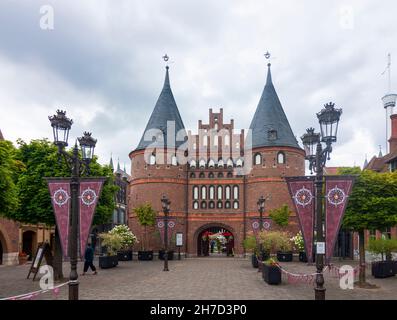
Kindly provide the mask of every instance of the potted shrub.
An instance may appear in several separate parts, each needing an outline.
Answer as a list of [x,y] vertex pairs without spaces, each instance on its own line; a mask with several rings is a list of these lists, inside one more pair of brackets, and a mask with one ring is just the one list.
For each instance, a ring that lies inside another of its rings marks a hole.
[[156,212],[151,206],[150,204],[145,204],[138,207],[134,208],[134,212],[137,216],[138,220],[140,224],[144,229],[144,233],[142,239],[141,245],[141,249],[138,253],[138,260],[144,261],[153,260],[153,250],[147,250],[147,227],[151,227],[155,225]]
[[[288,262],[292,261],[293,257],[292,248],[292,244],[289,235],[285,232],[281,232],[282,236],[280,237],[279,248],[277,254],[277,258],[279,261]],[[274,209],[269,212],[269,216],[280,229],[283,230],[288,226],[289,222],[289,217],[291,213],[289,209],[288,205],[284,204],[280,208]]]
[[376,278],[383,278],[395,276],[397,272],[397,261],[391,260],[391,253],[397,251],[397,239],[370,239],[368,245],[368,250],[372,253],[377,255],[381,255],[381,261],[376,261],[372,262],[372,275]]
[[254,235],[250,235],[244,239],[243,244],[244,248],[251,253],[251,261],[253,268],[258,268],[258,258],[259,250],[258,246],[257,241]]
[[99,267],[103,269],[110,268],[117,266],[118,264],[117,252],[122,248],[122,242],[123,240],[121,236],[117,234],[112,234],[108,232],[109,233],[103,233],[99,234],[99,238],[100,237],[102,241],[102,247],[103,245],[106,249],[106,254],[99,257]]
[[119,235],[122,239],[121,245],[121,249],[117,252],[118,261],[128,261],[132,260],[133,255],[132,250],[132,246],[137,243],[138,243],[138,239],[137,238],[131,231],[127,225],[118,225],[113,228],[113,229],[108,232],[111,234],[115,234]]
[[290,239],[294,244],[296,250],[298,251],[299,255],[299,261],[302,262],[308,262],[307,256],[305,251],[304,242],[304,240],[301,231],[299,231],[295,236]]
[[273,258],[271,258],[267,260],[263,262],[262,261],[263,266],[262,271],[262,275],[265,282],[271,285],[277,285],[281,283],[281,271],[278,264],[277,260]]

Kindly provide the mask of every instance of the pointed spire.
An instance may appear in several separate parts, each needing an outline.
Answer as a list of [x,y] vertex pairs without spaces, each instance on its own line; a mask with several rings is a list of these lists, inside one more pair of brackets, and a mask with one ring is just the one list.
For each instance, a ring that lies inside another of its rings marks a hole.
[[114,172],[114,168],[112,156],[112,152],[111,154],[110,161],[109,165],[112,170],[112,172]]
[[[167,64],[165,78],[162,90],[147,124],[143,135],[136,150],[144,149],[149,146],[155,146],[153,141],[155,138],[159,141],[159,146],[167,146],[168,141],[167,140],[167,122],[173,122],[175,126],[175,136],[180,131],[185,129],[184,125],[177,106],[171,89],[169,75],[169,68]],[[153,132],[150,132],[149,136],[145,138],[145,133],[152,129],[162,130],[163,134],[162,135],[163,141],[156,137],[153,137]],[[170,137],[174,144],[172,147],[178,147],[185,141],[175,141],[175,137]]]
[[382,147],[383,146],[379,145],[379,151],[378,158],[379,158],[383,157],[382,151]]
[[[266,83],[255,113],[251,123],[250,128],[252,131],[252,147],[281,146],[287,146],[300,148],[283,109],[273,84],[271,72],[271,64],[268,62],[268,69]],[[270,54],[266,54],[265,57],[270,59]]]
[[3,134],[2,133],[0,128],[0,141],[3,140],[4,140]]
[[124,162],[124,167],[123,171],[126,173],[127,173],[126,170],[126,166]]
[[363,167],[364,170],[368,165],[367,154],[365,154],[365,159]]
[[120,170],[120,166],[119,159],[118,157],[117,171],[118,173]]

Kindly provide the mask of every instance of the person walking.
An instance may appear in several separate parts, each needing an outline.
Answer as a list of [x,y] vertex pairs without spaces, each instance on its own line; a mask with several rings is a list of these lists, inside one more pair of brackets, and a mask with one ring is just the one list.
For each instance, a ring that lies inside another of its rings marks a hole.
[[88,270],[89,267],[92,270],[94,275],[98,274],[97,273],[96,268],[93,263],[94,257],[94,251],[91,245],[92,244],[88,244],[85,252],[84,259],[85,259],[84,266],[84,270],[82,275],[86,275],[85,274]]

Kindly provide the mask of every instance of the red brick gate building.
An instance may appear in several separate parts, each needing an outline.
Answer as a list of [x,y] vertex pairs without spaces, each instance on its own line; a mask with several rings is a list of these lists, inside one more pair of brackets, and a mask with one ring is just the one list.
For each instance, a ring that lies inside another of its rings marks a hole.
[[[163,88],[137,148],[130,153],[131,165],[131,178],[129,192],[129,226],[142,239],[142,230],[132,209],[144,203],[149,203],[162,216],[161,197],[164,193],[171,201],[171,216],[176,218],[175,232],[182,232],[184,236],[184,251],[191,255],[201,255],[200,238],[204,231],[216,228],[230,232],[233,236],[235,254],[240,255],[244,253],[242,242],[251,230],[250,218],[258,217],[257,202],[260,196],[271,197],[266,201],[265,218],[270,209],[277,208],[284,204],[288,204],[292,212],[292,204],[284,177],[301,175],[305,174],[304,151],[299,146],[290,126],[273,85],[269,63],[266,84],[249,129],[245,131],[235,132],[234,121],[225,121],[222,107],[218,113],[209,108],[209,123],[198,122],[198,134],[186,131],[170,87],[168,65]],[[149,242],[150,249],[156,250],[161,248],[160,236],[152,227]],[[296,217],[292,215],[290,226],[291,232],[297,232],[298,228]]]

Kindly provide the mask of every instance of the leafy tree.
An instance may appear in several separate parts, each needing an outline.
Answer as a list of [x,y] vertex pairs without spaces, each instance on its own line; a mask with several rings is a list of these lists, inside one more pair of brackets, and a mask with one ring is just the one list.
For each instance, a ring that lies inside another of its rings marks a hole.
[[342,227],[359,233],[359,238],[360,264],[359,284],[364,286],[366,281],[365,268],[365,230],[383,230],[388,227],[391,227],[397,224],[397,172],[387,173],[377,173],[366,169],[358,174],[357,168],[342,168],[339,173],[345,175],[357,174],[357,176],[349,201],[343,221]]
[[270,209],[269,215],[272,220],[278,225],[283,228],[288,226],[289,221],[290,211],[288,205],[284,204],[279,208],[271,210]]
[[[64,161],[59,158],[56,147],[46,139],[42,140],[32,140],[30,144],[18,139],[19,148],[15,152],[15,158],[24,164],[24,169],[19,171],[17,186],[18,191],[17,194],[20,204],[17,210],[8,213],[8,217],[21,222],[34,224],[41,223],[51,226],[55,225],[55,219],[47,184],[43,177],[70,177],[71,174]],[[103,166],[98,163],[95,156],[90,165],[90,176],[104,176],[108,177],[104,184],[94,217],[94,224],[107,223],[111,217],[115,206],[114,194],[117,189],[113,182],[113,177],[112,170],[107,166]],[[56,244],[54,262],[54,271],[56,278],[62,278],[62,259],[59,238],[56,230]]]
[[156,212],[149,203],[146,203],[134,208],[134,212],[137,216],[140,225],[144,227],[144,234],[142,244],[142,250],[144,251],[147,246],[147,227],[150,226],[154,226],[155,222],[156,214]]
[[12,215],[18,208],[19,203],[16,182],[16,172],[23,167],[20,162],[15,160],[15,149],[12,143],[9,141],[0,140],[0,215],[8,217]]

